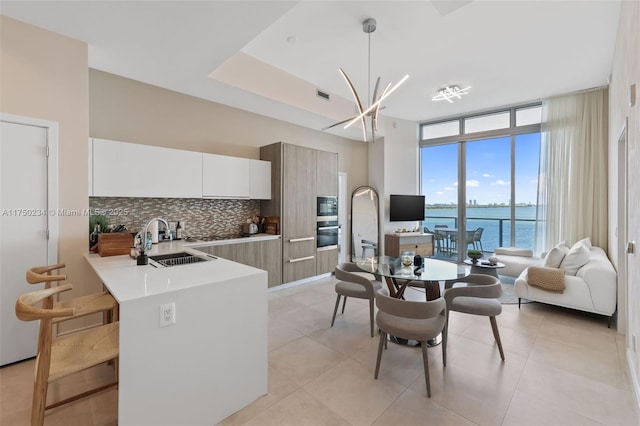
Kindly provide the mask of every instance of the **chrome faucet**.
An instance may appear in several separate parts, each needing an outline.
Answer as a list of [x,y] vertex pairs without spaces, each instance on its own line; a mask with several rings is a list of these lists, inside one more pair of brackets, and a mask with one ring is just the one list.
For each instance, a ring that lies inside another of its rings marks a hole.
[[148,221],[144,228],[140,237],[141,241],[141,245],[139,253],[137,257],[137,265],[148,265],[148,256],[146,253],[147,245],[149,241],[148,238],[148,229],[151,223],[155,221],[162,222],[165,226],[167,230],[170,229],[168,222],[164,218],[157,217]]

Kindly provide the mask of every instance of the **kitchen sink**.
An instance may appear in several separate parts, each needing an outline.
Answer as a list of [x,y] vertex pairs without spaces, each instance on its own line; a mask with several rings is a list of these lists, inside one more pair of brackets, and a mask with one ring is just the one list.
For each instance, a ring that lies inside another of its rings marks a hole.
[[195,255],[191,253],[185,252],[178,252],[169,254],[149,256],[150,262],[153,266],[160,267],[168,267],[191,264],[196,263],[209,261],[214,259],[205,256],[201,256]]

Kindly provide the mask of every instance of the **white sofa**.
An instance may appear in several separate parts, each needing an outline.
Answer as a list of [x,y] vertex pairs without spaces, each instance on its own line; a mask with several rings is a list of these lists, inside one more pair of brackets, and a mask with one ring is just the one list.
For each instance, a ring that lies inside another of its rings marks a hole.
[[529,266],[542,266],[544,261],[543,258],[534,256],[531,250],[513,247],[497,247],[491,258],[505,265],[505,267],[499,270],[499,274],[511,277],[517,277]]
[[[587,247],[590,254],[588,262],[579,268],[575,275],[565,274],[564,279],[566,288],[561,292],[550,291],[539,287],[532,286],[527,283],[528,266],[523,270],[515,281],[515,290],[520,302],[521,298],[594,313],[608,316],[610,326],[611,318],[616,309],[617,295],[617,274],[603,249],[596,247]],[[538,266],[542,266],[539,261],[533,261]]]

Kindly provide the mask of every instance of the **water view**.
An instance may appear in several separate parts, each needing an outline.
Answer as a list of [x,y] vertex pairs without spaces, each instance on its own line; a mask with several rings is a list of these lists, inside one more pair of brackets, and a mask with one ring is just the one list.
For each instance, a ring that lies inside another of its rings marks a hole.
[[[496,207],[482,207],[466,206],[467,212],[467,231],[475,230],[480,227],[484,228],[481,241],[483,250],[490,253],[498,246],[511,246],[510,206]],[[534,250],[536,206],[517,206],[515,210],[516,228],[516,237],[515,246]],[[450,228],[458,228],[458,210],[455,206],[451,208],[426,208],[425,213],[425,219],[422,225],[433,231],[436,225],[446,225]],[[468,248],[472,248],[470,244]]]

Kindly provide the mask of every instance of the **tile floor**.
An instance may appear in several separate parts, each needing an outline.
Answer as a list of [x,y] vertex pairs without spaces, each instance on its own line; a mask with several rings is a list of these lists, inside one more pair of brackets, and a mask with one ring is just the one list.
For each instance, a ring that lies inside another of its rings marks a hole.
[[[389,344],[383,355],[379,379],[373,379],[378,339],[369,337],[367,301],[348,299],[345,315],[338,314],[334,328],[329,327],[335,299],[334,278],[324,278],[311,283],[269,293],[269,393],[244,409],[222,421],[221,425],[537,425],[640,425],[640,416],[636,407],[625,360],[623,336],[606,327],[606,320],[602,317],[535,303],[523,305],[520,311],[516,305],[505,305],[498,322],[506,357],[503,363],[495,346],[488,319],[453,313],[451,317],[447,368],[442,368],[441,345],[429,349],[432,397],[427,399],[420,349]],[[33,359],[0,369],[0,425],[17,425],[29,424]],[[45,425],[117,425],[117,395],[115,390],[109,390],[91,398],[52,410],[47,415]],[[105,379],[109,371],[106,367],[68,380],[52,389],[53,394]],[[409,297],[420,298],[425,296],[416,292]]]

